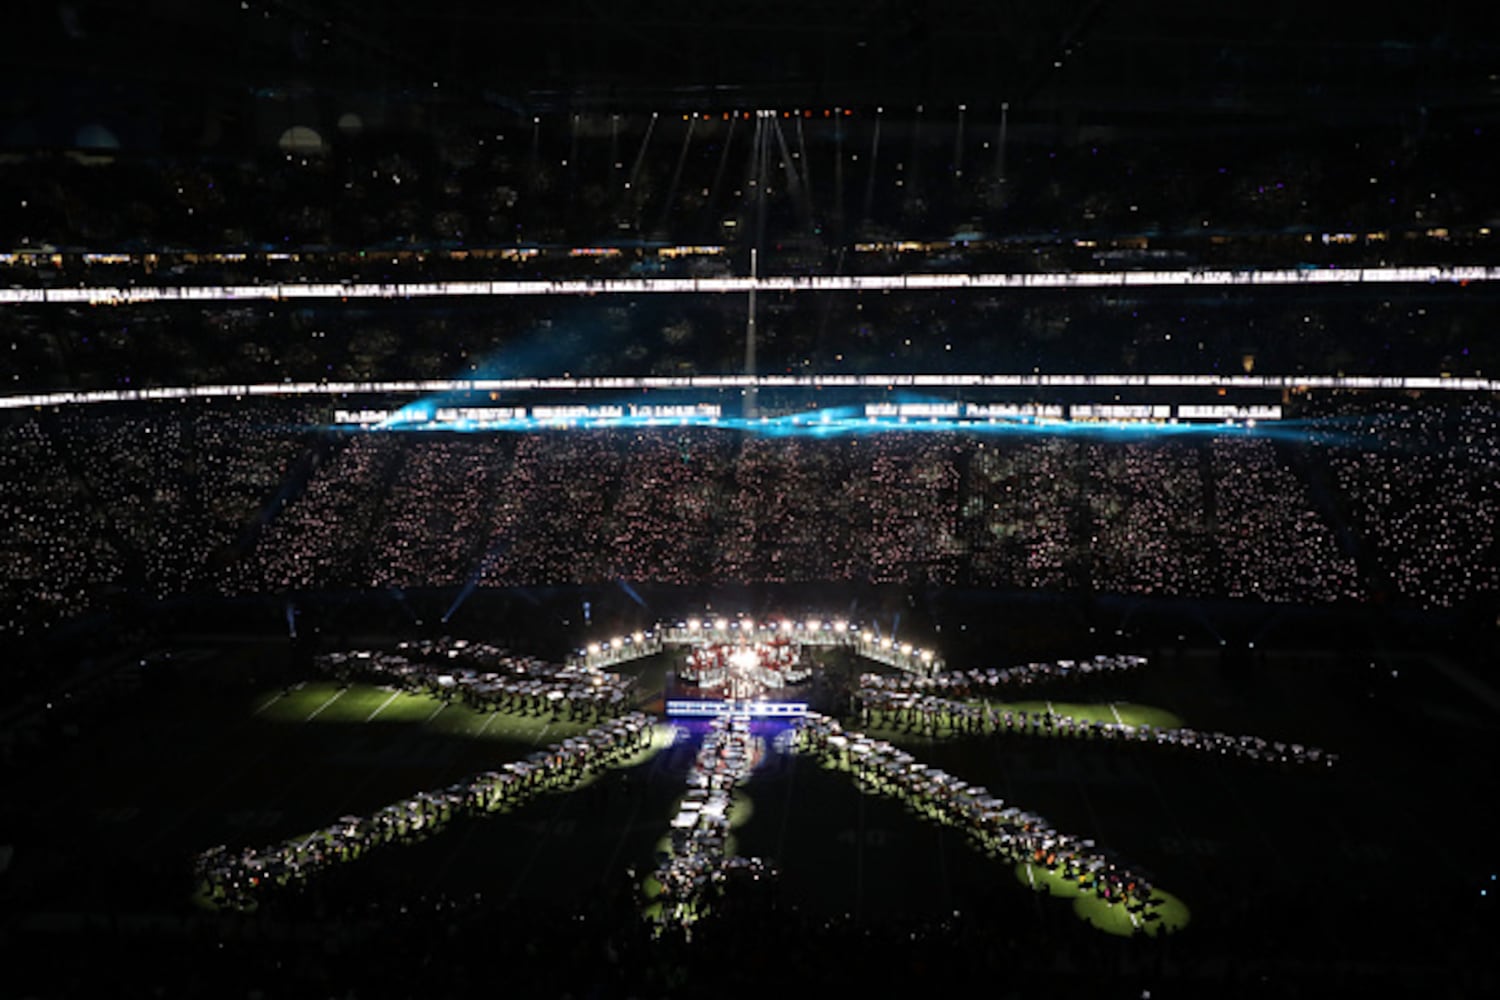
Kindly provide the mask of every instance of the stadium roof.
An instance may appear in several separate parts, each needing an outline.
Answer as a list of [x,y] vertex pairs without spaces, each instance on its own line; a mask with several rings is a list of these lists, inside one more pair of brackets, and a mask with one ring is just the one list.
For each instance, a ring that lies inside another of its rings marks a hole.
[[1356,115],[1445,107],[1500,107],[1496,35],[1473,21],[1470,5],[1444,0],[1419,5],[1269,2],[1213,6],[1174,0],[1147,5],[1068,0],[1039,4],[974,0],[833,0],[816,4],[779,0],[726,8],[693,0],[565,0],[522,7],[465,0],[422,5],[384,0],[243,0],[236,4],[205,4],[190,0],[77,0],[57,5],[24,5],[12,13],[0,54],[19,86],[7,103],[14,114],[68,103],[160,101],[186,114],[214,104],[236,112],[249,96],[307,102],[360,96],[517,111],[557,107],[858,104],[862,102],[1011,104],[1040,114],[1118,118]]

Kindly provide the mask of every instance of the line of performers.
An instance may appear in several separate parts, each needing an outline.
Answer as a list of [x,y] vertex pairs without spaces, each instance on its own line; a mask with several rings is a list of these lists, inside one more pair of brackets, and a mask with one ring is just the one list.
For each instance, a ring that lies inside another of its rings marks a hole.
[[526,657],[514,656],[497,647],[446,640],[401,644],[397,651],[367,650],[332,652],[316,657],[314,667],[342,683],[362,682],[389,684],[406,691],[424,693],[447,700],[456,698],[477,711],[496,711],[540,716],[549,712],[556,718],[599,720],[620,715],[629,707],[630,679],[585,666],[562,666]]
[[851,771],[864,786],[876,792],[904,799],[928,818],[962,830],[988,855],[1014,863],[1032,863],[1057,873],[1111,903],[1122,903],[1149,921],[1154,889],[1148,878],[1115,862],[1092,841],[1060,833],[1041,817],[1007,805],[983,787],[971,785],[939,769],[924,764],[892,744],[844,728],[830,717],[812,713],[797,721],[796,746],[799,751],[815,753],[836,766]]
[[541,792],[570,785],[651,745],[654,721],[650,716],[637,712],[607,722],[580,735],[533,752],[523,759],[434,791],[423,792],[384,807],[369,816],[345,816],[325,828],[271,845],[233,850],[221,844],[196,856],[194,863],[200,893],[210,904],[233,909],[253,909],[265,891],[291,886],[331,866],[363,858],[370,850],[392,843],[412,843],[432,835],[460,816],[474,816],[509,808]]
[[881,686],[857,689],[856,698],[861,724],[868,726],[899,726],[934,737],[945,733],[959,735],[1024,735],[1150,745],[1288,767],[1333,767],[1338,761],[1337,754],[1302,743],[1271,740],[1252,735],[1239,735],[1181,727],[1171,728],[1073,717],[1049,709],[1041,712],[960,701]]
[[1039,683],[1077,681],[1097,676],[1138,670],[1147,664],[1147,657],[1133,654],[1100,654],[1088,659],[1036,662],[1004,668],[973,669],[966,671],[954,671],[925,676],[916,673],[882,674],[867,673],[861,676],[860,687],[866,689],[897,691],[918,691],[951,698],[983,697],[1005,688],[1016,688]]
[[660,918],[687,925],[703,915],[712,904],[712,897],[736,877],[757,881],[775,876],[775,867],[760,859],[727,855],[727,845],[733,801],[732,790],[749,776],[760,752],[747,713],[724,714],[712,720],[687,779],[688,790],[671,825],[671,852],[652,874],[660,889]]

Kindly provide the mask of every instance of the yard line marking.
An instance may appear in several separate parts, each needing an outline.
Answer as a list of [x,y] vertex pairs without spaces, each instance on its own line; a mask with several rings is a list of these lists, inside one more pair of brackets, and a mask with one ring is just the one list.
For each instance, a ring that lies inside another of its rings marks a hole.
[[1118,724],[1124,727],[1126,724],[1117,709],[1114,702],[1109,703],[1109,707]]
[[1032,864],[1028,862],[1026,866],[1027,875],[1032,890],[1035,891],[1037,887],[1034,876]]
[[424,724],[429,723],[450,704],[445,701],[441,701],[431,714],[424,720]]
[[310,722],[325,709],[347,691],[347,688],[340,688],[326,701],[305,718],[303,722]]
[[401,692],[399,691],[393,691],[385,701],[368,715],[365,721],[368,722],[373,721],[376,716],[398,698]]
[[254,711],[253,715],[258,715],[270,708],[274,704],[288,693],[284,690],[272,697]]
[[491,712],[486,720],[476,734],[476,736],[482,736],[489,726],[493,723],[500,713],[496,712]]

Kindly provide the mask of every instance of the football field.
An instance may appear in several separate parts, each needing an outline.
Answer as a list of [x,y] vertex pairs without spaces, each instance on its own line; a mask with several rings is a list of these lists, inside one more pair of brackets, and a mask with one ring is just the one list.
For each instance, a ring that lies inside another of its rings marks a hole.
[[[1245,912],[1270,914],[1288,901],[1326,913],[1327,944],[1342,939],[1344,922],[1359,920],[1361,894],[1399,870],[1422,869],[1430,886],[1456,898],[1475,875],[1442,830],[1482,831],[1483,819],[1459,807],[1468,779],[1444,761],[1464,761],[1483,772],[1493,740],[1476,707],[1436,671],[1404,665],[1420,684],[1405,698],[1350,698],[1344,680],[1290,656],[1267,661],[1250,676],[1190,654],[1099,689],[1032,690],[1006,707],[1160,726],[1178,724],[1316,743],[1342,755],[1335,770],[1288,770],[1147,746],[1103,744],[1052,737],[928,735],[898,727],[871,727],[870,733],[1108,850],[1149,877],[1182,912],[1185,938],[1241,925]],[[313,680],[274,685],[248,680],[263,650],[226,649],[172,683],[150,683],[61,754],[25,776],[26,788],[69,833],[68,854],[85,862],[47,886],[46,908],[109,906],[129,911],[191,907],[190,859],[210,846],[264,846],[485,771],[585,730],[591,723],[541,714],[488,713],[389,687]],[[1019,922],[1087,920],[1114,934],[1134,931],[1044,870],[987,859],[955,829],[935,824],[901,801],[862,790],[849,774],[809,756],[791,754],[768,730],[761,763],[737,796],[732,849],[772,861],[781,869],[777,898],[805,913],[860,921],[934,919],[973,910],[1009,913]],[[386,846],[326,877],[331,892],[386,897],[477,894],[526,906],[581,908],[628,893],[657,861],[696,750],[692,739],[663,732],[651,751],[576,788],[551,791],[509,811],[458,821],[411,846]],[[657,697],[663,666],[659,658],[639,664],[647,704]]]

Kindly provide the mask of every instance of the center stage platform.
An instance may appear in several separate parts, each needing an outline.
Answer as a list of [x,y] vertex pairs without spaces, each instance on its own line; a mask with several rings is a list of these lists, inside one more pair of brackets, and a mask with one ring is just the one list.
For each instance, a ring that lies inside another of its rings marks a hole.
[[754,718],[795,718],[805,716],[808,712],[808,702],[794,701],[670,698],[665,703],[666,716],[676,718],[702,718],[733,714],[744,715]]

